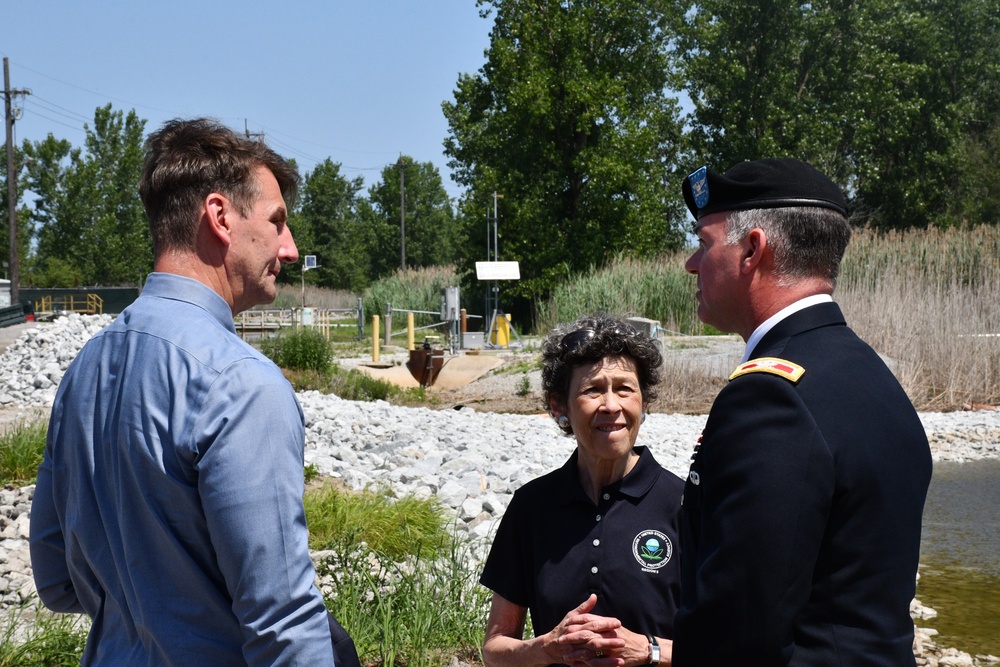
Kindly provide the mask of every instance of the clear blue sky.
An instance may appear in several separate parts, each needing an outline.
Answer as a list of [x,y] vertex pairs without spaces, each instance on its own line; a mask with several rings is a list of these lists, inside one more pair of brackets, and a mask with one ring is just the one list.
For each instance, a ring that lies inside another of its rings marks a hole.
[[493,18],[482,19],[474,0],[422,0],[198,1],[23,0],[4,3],[0,18],[0,55],[8,57],[12,89],[30,89],[33,94],[19,99],[24,115],[15,125],[15,144],[43,139],[50,133],[83,148],[85,123],[92,126],[95,108],[111,103],[116,110],[136,110],[150,132],[168,118],[212,116],[236,129],[264,133],[266,141],[281,154],[296,159],[303,174],[328,157],[341,164],[347,177],[363,176],[368,187],[380,179],[380,170],[403,154],[437,165],[449,195],[456,198],[462,190],[451,180],[442,145],[448,131],[440,103],[451,99],[460,73],[475,73],[483,64]]

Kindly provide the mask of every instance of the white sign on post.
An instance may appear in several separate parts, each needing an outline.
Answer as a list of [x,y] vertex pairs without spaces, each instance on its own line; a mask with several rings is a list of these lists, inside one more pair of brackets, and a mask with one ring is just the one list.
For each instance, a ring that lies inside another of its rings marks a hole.
[[309,269],[313,269],[317,268],[317,263],[315,255],[306,255],[304,259],[305,263],[303,268],[307,270]]
[[495,262],[476,262],[476,271],[478,280],[520,280],[519,267],[518,261],[497,261]]

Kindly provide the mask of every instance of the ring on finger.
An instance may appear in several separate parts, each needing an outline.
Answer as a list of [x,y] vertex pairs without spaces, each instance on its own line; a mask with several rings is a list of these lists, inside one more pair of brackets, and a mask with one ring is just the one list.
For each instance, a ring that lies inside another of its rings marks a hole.
[[602,658],[604,657],[604,653],[603,650],[599,650],[595,651],[595,657],[598,658]]

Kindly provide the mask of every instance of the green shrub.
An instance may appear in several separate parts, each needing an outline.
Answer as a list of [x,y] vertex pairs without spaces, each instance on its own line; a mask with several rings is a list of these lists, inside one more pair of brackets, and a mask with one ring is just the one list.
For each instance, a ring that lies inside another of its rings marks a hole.
[[332,357],[331,347],[324,334],[317,330],[310,328],[303,327],[292,331],[285,331],[272,338],[266,338],[261,341],[261,351],[280,367],[295,370],[312,370],[324,373],[330,370]]
[[46,444],[47,422],[42,419],[31,422],[21,422],[0,437],[0,483],[19,486],[33,483],[37,476],[37,470],[43,459]]
[[305,370],[283,369],[283,373],[289,381],[296,392],[315,390],[325,394],[329,392],[332,369],[322,372],[312,370]]
[[345,400],[365,401],[386,400],[402,391],[400,387],[386,380],[375,378],[361,371],[350,369],[343,369],[334,363],[327,391]]

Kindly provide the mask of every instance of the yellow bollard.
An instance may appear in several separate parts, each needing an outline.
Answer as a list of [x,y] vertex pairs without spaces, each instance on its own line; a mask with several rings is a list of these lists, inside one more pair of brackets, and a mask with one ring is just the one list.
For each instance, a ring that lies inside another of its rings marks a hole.
[[372,321],[373,336],[372,359],[373,363],[377,363],[379,360],[379,325],[380,319],[378,315],[374,315]]
[[500,347],[507,348],[510,340],[510,315],[503,315],[496,318],[494,329],[491,333],[491,342]]
[[412,352],[415,348],[414,340],[415,336],[414,321],[414,313],[410,312],[407,315],[407,349]]

